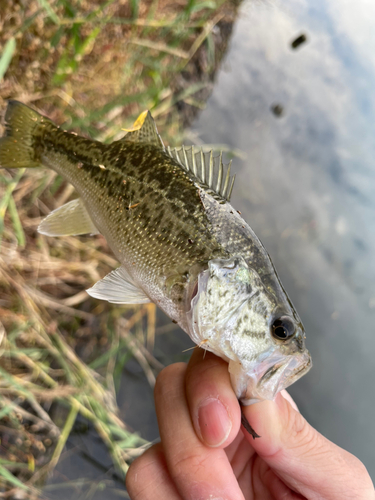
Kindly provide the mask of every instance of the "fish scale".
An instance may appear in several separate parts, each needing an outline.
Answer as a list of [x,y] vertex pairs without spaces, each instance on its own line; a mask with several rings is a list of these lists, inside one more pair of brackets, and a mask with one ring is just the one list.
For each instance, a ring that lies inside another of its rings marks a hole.
[[[202,244],[204,237],[210,240],[204,218],[204,208],[201,204],[198,191],[189,177],[172,159],[161,153],[153,146],[143,147],[143,156],[141,156],[139,145],[131,143],[127,145],[115,143],[99,156],[100,150],[95,146],[89,152],[85,152],[88,140],[80,141],[74,157],[71,152],[75,146],[76,136],[57,130],[48,132],[57,134],[54,143],[46,141],[43,149],[43,137],[38,140],[38,146],[42,151],[43,162],[53,168],[75,186],[78,193],[84,197],[87,209],[94,213],[98,229],[112,243],[111,247],[116,249],[116,255],[122,263],[127,253],[130,260],[136,258],[141,259],[140,266],[156,267],[155,240],[164,250],[163,260],[157,264],[162,267],[172,262],[185,272],[196,259],[210,259],[210,245]],[[108,214],[122,224],[108,228],[106,222]],[[83,163],[82,168],[77,168],[78,161]],[[189,243],[189,237],[195,244]],[[133,204],[138,206],[129,209]],[[171,192],[177,194],[173,198]],[[123,168],[117,167],[118,162]]]
[[10,101],[5,115],[6,133],[0,141],[0,167],[15,168],[45,166],[53,169],[74,185],[79,197],[52,212],[40,224],[38,231],[49,236],[59,236],[101,232],[121,265],[87,291],[91,296],[112,302],[132,304],[153,301],[186,331],[195,343],[228,361],[233,390],[244,405],[263,399],[273,399],[277,392],[291,384],[311,368],[311,358],[305,346],[305,333],[300,319],[280,282],[269,255],[251,228],[229,203],[234,181],[230,174],[230,165],[223,165],[221,152],[217,158],[211,153],[196,152],[194,147],[165,148],[149,112],[142,113],[123,139],[107,145],[63,131],[49,120],[21,103]]

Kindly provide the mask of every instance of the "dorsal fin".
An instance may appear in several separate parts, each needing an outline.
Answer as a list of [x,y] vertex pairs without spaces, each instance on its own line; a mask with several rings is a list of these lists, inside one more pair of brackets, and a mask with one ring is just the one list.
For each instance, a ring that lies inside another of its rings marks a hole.
[[158,133],[156,125],[149,110],[142,112],[134,123],[132,129],[122,129],[128,132],[123,138],[122,141],[138,142],[152,144],[164,150],[165,148],[161,138]]
[[181,165],[183,169],[191,173],[197,180],[199,184],[212,195],[220,200],[229,201],[232,193],[235,177],[230,175],[231,165],[231,161],[227,164],[222,163],[222,151],[219,156],[214,157],[212,151],[204,153],[202,149],[195,151],[194,146],[188,147],[183,146],[171,149],[168,145],[167,151],[169,155]]

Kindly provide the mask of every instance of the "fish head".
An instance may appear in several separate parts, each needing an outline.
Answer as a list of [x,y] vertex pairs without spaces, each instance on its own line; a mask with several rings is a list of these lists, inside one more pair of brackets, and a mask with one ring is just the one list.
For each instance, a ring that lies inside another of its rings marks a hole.
[[190,308],[188,315],[188,333],[194,342],[224,359],[229,363],[229,370],[233,388],[239,400],[245,405],[268,399],[273,399],[279,391],[291,385],[312,367],[311,357],[305,346],[305,333],[301,321],[275,275],[276,282],[279,284],[278,293],[265,286],[257,272],[249,266],[243,257],[235,256],[228,259],[215,259],[208,262],[208,268],[200,272],[194,289],[191,293]]

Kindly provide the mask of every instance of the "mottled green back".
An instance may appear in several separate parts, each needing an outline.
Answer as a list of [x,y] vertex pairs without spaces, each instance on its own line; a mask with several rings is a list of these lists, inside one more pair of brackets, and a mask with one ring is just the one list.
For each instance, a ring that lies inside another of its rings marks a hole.
[[213,232],[200,197],[201,188],[197,186],[190,174],[182,169],[166,152],[153,145],[130,142],[123,140],[107,145],[70,134],[49,124],[43,126],[35,136],[35,151],[41,162],[60,173],[75,186],[99,230],[105,237],[119,260],[137,269],[137,274],[151,273],[166,277],[178,275],[184,276],[194,264],[206,262],[213,257],[223,255],[221,247],[213,236]]

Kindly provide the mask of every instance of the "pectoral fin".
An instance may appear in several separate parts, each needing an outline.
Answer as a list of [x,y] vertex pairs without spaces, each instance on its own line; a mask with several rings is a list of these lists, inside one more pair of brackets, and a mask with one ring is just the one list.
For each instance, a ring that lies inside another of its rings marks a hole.
[[38,228],[39,233],[49,236],[62,236],[88,234],[98,234],[99,232],[93,223],[81,199],[77,199],[67,203],[61,207],[51,212],[41,223]]
[[107,276],[100,280],[90,289],[86,290],[89,295],[95,298],[106,300],[111,303],[124,304],[138,304],[150,302],[150,300],[140,288],[135,284],[125,268],[121,266],[107,275]]

